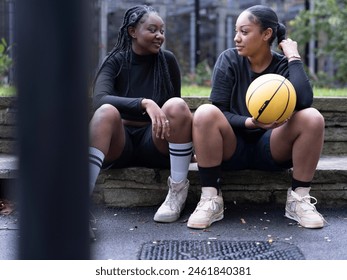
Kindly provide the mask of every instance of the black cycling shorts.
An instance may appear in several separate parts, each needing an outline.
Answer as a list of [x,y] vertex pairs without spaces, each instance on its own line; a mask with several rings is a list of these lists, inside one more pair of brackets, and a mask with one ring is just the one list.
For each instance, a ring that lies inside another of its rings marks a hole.
[[142,127],[128,126],[124,126],[125,132],[125,146],[123,151],[121,155],[116,161],[110,162],[104,164],[103,168],[114,168],[137,167],[143,167],[154,168],[169,169],[170,165],[170,159],[169,154],[165,155],[159,152],[159,150],[155,147],[152,136],[152,124],[147,125]]
[[222,162],[222,168],[225,170],[239,170],[250,169],[272,171],[278,171],[288,169],[293,167],[292,160],[286,162],[280,163],[275,162],[272,156],[270,148],[270,138],[272,130],[268,130],[263,134],[255,141],[248,141],[241,134],[236,133],[237,141],[237,146],[235,152],[232,157],[228,160]]

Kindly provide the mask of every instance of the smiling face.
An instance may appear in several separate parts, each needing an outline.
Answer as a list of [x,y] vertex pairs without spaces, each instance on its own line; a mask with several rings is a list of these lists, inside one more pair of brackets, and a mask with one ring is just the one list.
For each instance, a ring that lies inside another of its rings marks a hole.
[[132,48],[135,53],[141,55],[153,54],[158,53],[160,48],[165,40],[164,31],[164,23],[161,17],[154,13],[150,13],[143,16],[143,17],[139,22],[136,27],[129,27],[128,31],[132,39]]
[[269,28],[263,31],[261,30],[261,26],[257,22],[256,18],[248,11],[245,11],[241,13],[236,22],[235,35],[234,39],[238,53],[239,55],[243,56],[252,57],[258,55],[266,50],[268,52],[270,48],[268,41],[271,37],[273,29]]

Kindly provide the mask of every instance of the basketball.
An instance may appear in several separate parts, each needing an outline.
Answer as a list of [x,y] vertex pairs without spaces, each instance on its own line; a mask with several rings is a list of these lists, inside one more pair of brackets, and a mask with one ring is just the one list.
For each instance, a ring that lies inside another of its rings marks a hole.
[[296,92],[291,82],[283,76],[276,74],[265,74],[255,79],[251,84],[250,84],[246,93],[246,105],[251,116],[258,121],[262,123],[267,124],[275,122],[282,122],[291,116],[296,106]]

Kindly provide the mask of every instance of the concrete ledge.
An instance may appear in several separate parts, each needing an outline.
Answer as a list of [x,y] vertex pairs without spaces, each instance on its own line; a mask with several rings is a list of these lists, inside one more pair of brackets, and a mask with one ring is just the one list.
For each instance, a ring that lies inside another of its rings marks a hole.
[[16,157],[12,155],[6,154],[0,154],[0,179],[12,179],[16,178],[18,170],[18,162]]
[[[111,207],[123,207],[146,206],[160,205],[163,201],[167,193],[167,186],[166,182],[169,175],[169,170],[165,170],[142,168],[117,169],[102,171],[98,179],[93,198],[96,203],[101,203]],[[239,204],[252,203],[266,203],[281,204],[285,203],[286,197],[286,192],[291,183],[291,170],[282,172],[269,172],[249,170],[241,170],[243,171],[224,172],[223,185],[223,196],[225,201]],[[347,169],[346,167],[347,157],[322,157],[320,161],[313,181],[311,195],[315,196],[318,200],[320,205],[333,206],[345,206],[347,201]],[[191,164],[188,177],[190,181],[190,188],[187,203],[198,203],[200,196],[200,184],[197,169],[195,164]]]
[[[169,175],[169,170],[164,170],[133,167],[134,168],[103,170],[100,174],[98,178],[95,190],[92,196],[94,202],[100,204],[112,207],[122,207],[149,206],[160,205],[164,200],[167,193],[167,178]],[[249,170],[241,170],[243,171],[223,172],[223,196],[225,201],[239,204],[260,203],[284,204],[286,197],[286,192],[291,183],[291,170],[280,172],[269,172]],[[320,160],[313,181],[311,195],[315,196],[318,200],[320,205],[331,206],[345,206],[347,202],[347,156],[323,156]],[[0,180],[15,179],[18,173],[18,162],[16,156],[5,154],[0,154]],[[187,203],[195,204],[199,201],[200,195],[200,182],[196,164],[191,164],[188,176],[190,181],[190,188]]]

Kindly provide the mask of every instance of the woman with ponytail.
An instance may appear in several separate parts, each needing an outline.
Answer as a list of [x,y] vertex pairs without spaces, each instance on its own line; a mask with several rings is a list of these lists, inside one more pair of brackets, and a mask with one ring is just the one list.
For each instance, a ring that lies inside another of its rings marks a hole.
[[[292,179],[292,184],[288,189],[285,216],[296,221],[302,226],[308,228],[323,228],[325,220],[311,202],[310,187],[321,153],[324,139],[324,120],[321,114],[315,109],[311,107],[313,99],[313,92],[301,60],[296,42],[285,37],[286,31],[285,26],[279,23],[277,15],[271,8],[256,4],[241,13],[237,19],[234,39],[236,47],[228,49],[221,53],[215,65],[212,76],[212,88],[210,98],[211,103],[200,106],[194,114],[193,123],[193,141],[201,180],[202,190],[201,199],[193,214],[189,218],[187,226],[191,228],[206,228],[214,222],[223,219],[224,206],[221,188],[222,176],[222,170],[230,170],[253,169],[273,171],[293,168]],[[263,124],[251,117],[246,107],[245,96],[250,83],[258,77],[269,73],[279,74],[290,80],[297,92],[297,102],[294,114],[290,118],[281,123]],[[276,39],[281,53],[272,50],[272,46]]]
[[117,43],[104,60],[98,71],[94,82],[93,93],[93,106],[95,111],[90,123],[90,147],[89,151],[90,169],[90,193],[94,188],[96,180],[102,168],[122,168],[132,166],[141,166],[153,168],[170,168],[171,173],[168,179],[168,185],[169,191],[165,201],[156,214],[154,219],[159,222],[172,222],[178,219],[185,202],[189,185],[187,178],[189,164],[192,156],[192,137],[191,132],[192,116],[189,108],[181,97],[181,76],[179,66],[173,53],[161,48],[165,40],[164,23],[162,19],[153,8],[145,5],[139,5],[128,9],[125,13],[122,25],[119,30]]

